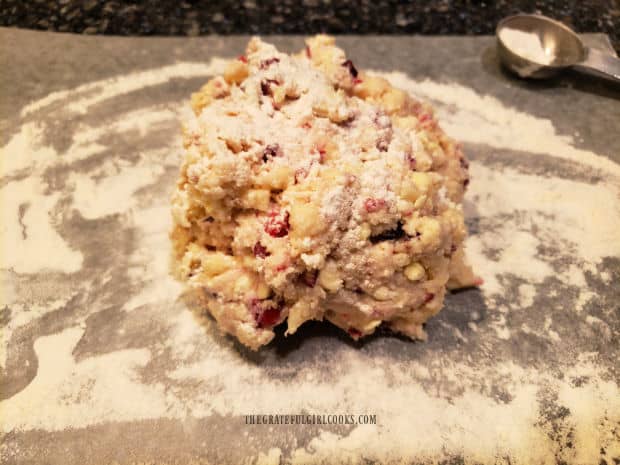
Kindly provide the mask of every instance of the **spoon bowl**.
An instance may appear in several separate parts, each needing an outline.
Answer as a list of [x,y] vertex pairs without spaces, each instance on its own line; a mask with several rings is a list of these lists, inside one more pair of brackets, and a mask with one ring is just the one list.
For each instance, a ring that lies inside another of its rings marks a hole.
[[[587,50],[575,32],[561,23],[544,16],[524,14],[506,17],[497,26],[496,33],[500,58],[505,66],[522,77],[531,78],[544,78],[552,76],[568,67],[575,65],[583,61],[587,55]],[[539,40],[540,53],[527,53],[518,42],[518,37],[524,37],[526,33],[532,40]],[[523,33],[516,36],[507,32],[511,30]]]

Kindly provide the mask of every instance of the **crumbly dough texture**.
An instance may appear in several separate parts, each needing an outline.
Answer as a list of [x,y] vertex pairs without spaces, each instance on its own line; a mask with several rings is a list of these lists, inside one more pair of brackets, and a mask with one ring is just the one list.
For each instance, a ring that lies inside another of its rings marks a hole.
[[248,44],[246,54],[231,62],[222,76],[211,79],[191,99],[194,115],[185,122],[183,131],[185,154],[172,203],[174,223],[172,235],[175,275],[197,290],[220,328],[254,350],[274,339],[273,327],[287,320],[287,335],[295,332],[304,321],[326,319],[349,333],[354,340],[372,333],[381,325],[415,339],[425,339],[423,323],[442,308],[446,288],[476,285],[476,278],[464,261],[463,243],[466,233],[461,203],[468,182],[467,163],[460,147],[441,130],[430,106],[391,86],[386,80],[358,71],[330,36],[320,35],[306,40],[307,48],[297,55],[288,55],[255,37]]

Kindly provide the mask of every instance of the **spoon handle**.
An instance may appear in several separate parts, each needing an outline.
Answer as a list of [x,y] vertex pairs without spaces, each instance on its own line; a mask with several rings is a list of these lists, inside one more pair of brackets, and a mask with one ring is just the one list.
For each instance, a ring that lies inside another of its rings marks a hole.
[[605,53],[595,49],[588,48],[584,51],[586,52],[585,57],[582,61],[574,65],[573,68],[579,71],[609,79],[616,82],[620,82],[620,59],[608,53]]

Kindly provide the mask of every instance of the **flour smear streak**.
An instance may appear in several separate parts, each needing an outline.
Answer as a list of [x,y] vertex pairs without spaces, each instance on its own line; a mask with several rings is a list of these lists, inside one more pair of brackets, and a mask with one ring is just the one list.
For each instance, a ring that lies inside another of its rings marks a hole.
[[[251,412],[372,412],[380,420],[378,425],[359,425],[344,435],[324,430],[305,447],[276,443],[259,453],[260,463],[278,463],[285,449],[292,463],[329,463],[330,457],[349,454],[355,464],[362,450],[367,460],[414,458],[433,460],[446,454],[462,455],[466,462],[486,462],[507,456],[512,464],[555,463],[557,448],[546,425],[540,423],[540,393],[550,389],[570,411],[571,436],[575,447],[561,457],[575,463],[597,463],[602,446],[610,457],[620,456],[620,446],[611,429],[620,422],[620,391],[613,379],[596,361],[596,353],[581,354],[559,379],[545,370],[502,361],[489,365],[443,360],[442,365],[426,366],[414,360],[395,360],[344,346],[337,368],[325,360],[301,365],[289,382],[272,378],[263,369],[240,358],[232,344],[212,343],[189,310],[179,313],[167,323],[167,336],[159,342],[76,359],[73,352],[86,331],[88,317],[100,308],[83,301],[83,308],[63,330],[37,338],[33,344],[38,363],[37,375],[22,390],[0,403],[1,432],[56,431],[105,423],[146,419],[244,415]],[[221,71],[225,60],[215,59],[208,64],[182,63],[104,80],[52,94],[22,109],[23,124],[2,150],[0,308],[10,307],[10,318],[0,337],[0,363],[5,369],[12,335],[66,305],[74,296],[83,295],[95,281],[80,278],[88,252],[64,235],[63,225],[78,215],[84,221],[120,217],[120,221],[138,234],[128,259],[127,277],[143,284],[119,309],[126,313],[173,305],[181,289],[167,274],[168,189],[159,189],[146,206],[139,192],[157,185],[179,163],[177,125],[184,108],[161,104],[120,114],[103,125],[79,119],[97,105],[147,87],[164,86],[173,78],[207,77]],[[513,312],[545,312],[535,306],[539,285],[555,276],[574,297],[574,306],[565,312],[584,313],[595,294],[588,286],[584,270],[595,273],[606,257],[620,257],[620,212],[618,208],[620,167],[601,155],[576,147],[570,136],[558,134],[551,121],[526,114],[460,85],[412,80],[401,73],[385,73],[385,77],[398,86],[436,105],[441,126],[458,141],[494,147],[499,158],[506,149],[534,153],[578,163],[586,169],[602,173],[598,184],[523,173],[514,168],[493,169],[474,159],[471,165],[472,181],[468,198],[475,207],[468,215],[491,221],[499,214],[507,218],[502,225],[471,235],[466,248],[477,271],[486,281],[482,291],[492,335],[499,340],[515,337],[505,320]],[[115,154],[104,156],[113,137],[151,138],[157,128],[170,132],[168,146],[146,149],[129,161]],[[60,107],[79,122],[68,146],[60,152],[45,141],[50,109]],[[572,264],[560,272],[538,250],[550,240],[568,244]],[[158,382],[143,382],[138,374],[161,351],[170,351],[173,362]],[[427,390],[423,385],[437,373],[464,388],[455,397]],[[522,326],[521,331],[557,342],[561,339],[550,316],[541,327]],[[62,185],[51,185],[45,173],[64,166],[68,170],[80,163],[87,168],[73,170]],[[522,279],[515,302],[500,304],[509,279]],[[510,398],[502,403],[487,393],[500,381]],[[607,324],[602,318],[582,314],[584,320],[604,332]],[[191,382],[210,389],[167,389],[165,385]],[[22,284],[36,275],[40,293]],[[101,282],[112,278],[113,270],[101,269]],[[576,386],[570,379],[588,377],[588,383]],[[482,323],[470,323],[472,339]],[[199,358],[195,356],[195,346],[207,347]],[[332,370],[335,376],[322,379],[321,373]],[[3,459],[16,452],[3,447]],[[522,137],[513,137],[517,127]]]

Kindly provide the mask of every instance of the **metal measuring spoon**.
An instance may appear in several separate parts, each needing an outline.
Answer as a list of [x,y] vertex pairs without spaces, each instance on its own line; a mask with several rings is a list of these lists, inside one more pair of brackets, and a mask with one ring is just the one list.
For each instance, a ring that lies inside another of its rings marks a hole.
[[[573,30],[561,23],[541,15],[518,14],[504,19],[497,25],[496,32],[500,59],[506,67],[524,78],[544,78],[549,77],[569,67],[579,71],[597,75],[620,83],[620,59],[612,55],[585,46],[581,40]],[[525,53],[522,42],[519,37],[536,39],[540,42],[533,45],[540,46],[540,50],[532,50],[539,53]]]

